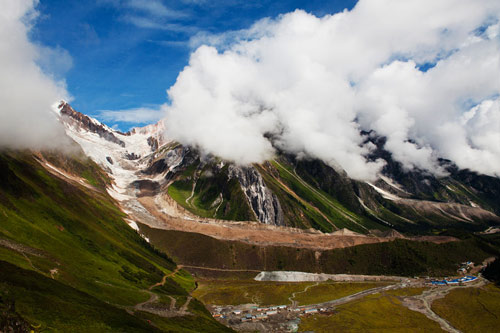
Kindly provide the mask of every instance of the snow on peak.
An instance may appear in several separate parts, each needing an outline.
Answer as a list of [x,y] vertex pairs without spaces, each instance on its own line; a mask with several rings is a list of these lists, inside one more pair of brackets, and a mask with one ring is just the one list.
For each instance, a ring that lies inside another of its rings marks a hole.
[[63,101],[59,104],[60,120],[65,127],[67,134],[81,146],[85,154],[107,171],[114,180],[114,186],[107,191],[119,201],[132,194],[131,183],[140,178],[140,171],[145,168],[157,149],[166,143],[163,122],[136,129],[126,134],[112,129],[93,118],[76,111],[67,103]]

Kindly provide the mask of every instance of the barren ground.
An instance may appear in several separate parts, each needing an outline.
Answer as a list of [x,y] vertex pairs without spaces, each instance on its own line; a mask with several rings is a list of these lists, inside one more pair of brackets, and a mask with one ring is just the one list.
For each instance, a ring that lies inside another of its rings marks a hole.
[[[270,245],[317,249],[324,250],[349,247],[357,245],[391,241],[397,238],[405,238],[404,236],[384,237],[379,237],[339,231],[327,234],[314,230],[305,230],[292,228],[271,226],[256,222],[228,221],[202,218],[193,216],[177,205],[175,201],[165,195],[159,198],[151,196],[139,196],[138,201],[156,220],[155,226],[147,223],[150,227],[168,230],[173,230],[198,233],[213,237],[217,239],[239,241],[262,246]],[[413,240],[439,243],[455,241],[454,237],[434,236],[407,238]]]

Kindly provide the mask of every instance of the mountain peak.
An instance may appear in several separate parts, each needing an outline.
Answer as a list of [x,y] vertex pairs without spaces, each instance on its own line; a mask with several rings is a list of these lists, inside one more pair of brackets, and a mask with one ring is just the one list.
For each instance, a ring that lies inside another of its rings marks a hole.
[[125,148],[125,143],[114,135],[113,130],[107,126],[101,123],[97,120],[75,110],[71,106],[71,105],[64,101],[60,101],[59,110],[61,117],[61,121],[65,124],[75,127],[81,130],[86,131],[97,134],[108,141],[115,143]]

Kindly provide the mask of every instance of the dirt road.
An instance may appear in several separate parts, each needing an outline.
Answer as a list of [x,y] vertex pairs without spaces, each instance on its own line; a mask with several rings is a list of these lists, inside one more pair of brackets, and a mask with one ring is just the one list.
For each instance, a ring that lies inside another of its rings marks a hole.
[[143,290],[151,296],[148,300],[137,304],[133,307],[134,311],[142,311],[151,313],[162,317],[166,317],[183,316],[189,314],[187,308],[192,297],[190,295],[184,305],[178,310],[175,309],[176,299],[170,296],[167,296],[171,299],[170,306],[167,308],[155,306],[155,303],[159,300],[159,296],[155,293],[151,291],[156,287],[163,286],[166,282],[167,278],[174,276],[183,266],[177,266],[174,271],[166,275],[164,275],[161,281],[152,285],[146,290]]
[[262,271],[261,270],[241,269],[228,269],[216,268],[197,266],[184,265],[180,265],[177,267],[184,268],[190,268],[197,269],[214,271],[233,272],[255,272],[259,273]]
[[405,297],[403,298],[402,305],[406,306],[408,309],[422,313],[428,318],[438,323],[442,329],[448,332],[456,333],[460,331],[455,328],[447,321],[436,314],[431,308],[432,302],[437,299],[445,297],[450,291],[457,288],[480,287],[487,283],[480,277],[477,282],[471,283],[464,286],[457,286],[435,287],[425,291],[421,295]]

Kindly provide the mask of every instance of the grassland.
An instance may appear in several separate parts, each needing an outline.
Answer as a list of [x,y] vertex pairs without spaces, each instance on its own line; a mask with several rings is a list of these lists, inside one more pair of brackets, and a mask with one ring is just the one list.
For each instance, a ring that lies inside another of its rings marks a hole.
[[392,290],[385,291],[385,294],[389,294],[390,295],[403,297],[410,296],[414,296],[422,294],[426,289],[421,287],[417,288],[418,287],[413,287],[411,288],[403,288]]
[[385,283],[364,283],[330,282],[325,282],[313,286],[307,289],[307,291],[302,293],[297,294],[294,300],[298,302],[299,305],[305,305],[325,302],[355,294],[364,290],[370,289],[386,285]]
[[497,332],[500,324],[500,288],[491,284],[481,288],[461,288],[452,290],[448,295],[441,299],[435,300],[432,304],[432,310],[437,314],[448,321],[453,326],[463,332]]
[[289,304],[291,302],[287,299],[295,292],[302,292],[306,287],[315,284],[310,282],[298,283],[266,282],[262,282],[250,280],[243,281],[227,280],[203,280],[198,282],[198,289],[192,294],[206,304],[215,305],[235,305],[252,303],[264,306],[273,305]]
[[311,282],[263,282],[251,280],[202,280],[198,281],[198,289],[192,294],[206,304],[215,305],[234,305],[254,303],[263,306],[273,305],[290,304],[290,296],[301,305],[314,304],[329,301],[351,295],[361,291],[385,285],[384,283],[345,283],[323,282],[319,283]]
[[[72,170],[71,164],[95,185],[96,189],[90,189],[55,176],[43,168],[30,152],[0,151],[0,303],[10,313],[43,330],[67,332],[72,331],[91,332],[127,331],[124,327],[130,323],[131,331],[155,331],[144,319],[130,315],[122,309],[147,300],[149,296],[146,289],[174,271],[176,264],[168,257],[151,246],[123,221],[124,215],[101,187],[107,180],[98,167],[85,157],[78,161],[68,162],[68,157],[51,157],[51,163],[68,171]],[[180,297],[187,297],[189,291],[194,288],[194,279],[186,272],[182,270],[168,279],[168,285]],[[194,326],[198,320],[211,321],[203,312],[199,311],[190,316]],[[172,328],[177,319],[187,325],[185,320],[174,317],[169,320]],[[221,331],[226,328],[212,321]]]
[[303,317],[299,327],[299,331],[330,332],[365,332],[370,331],[375,332],[379,331],[402,332],[442,332],[441,328],[436,322],[432,321],[420,313],[412,311],[401,305],[400,301],[397,297],[390,295],[374,294],[363,298],[337,307],[335,313],[330,315],[318,315]]

